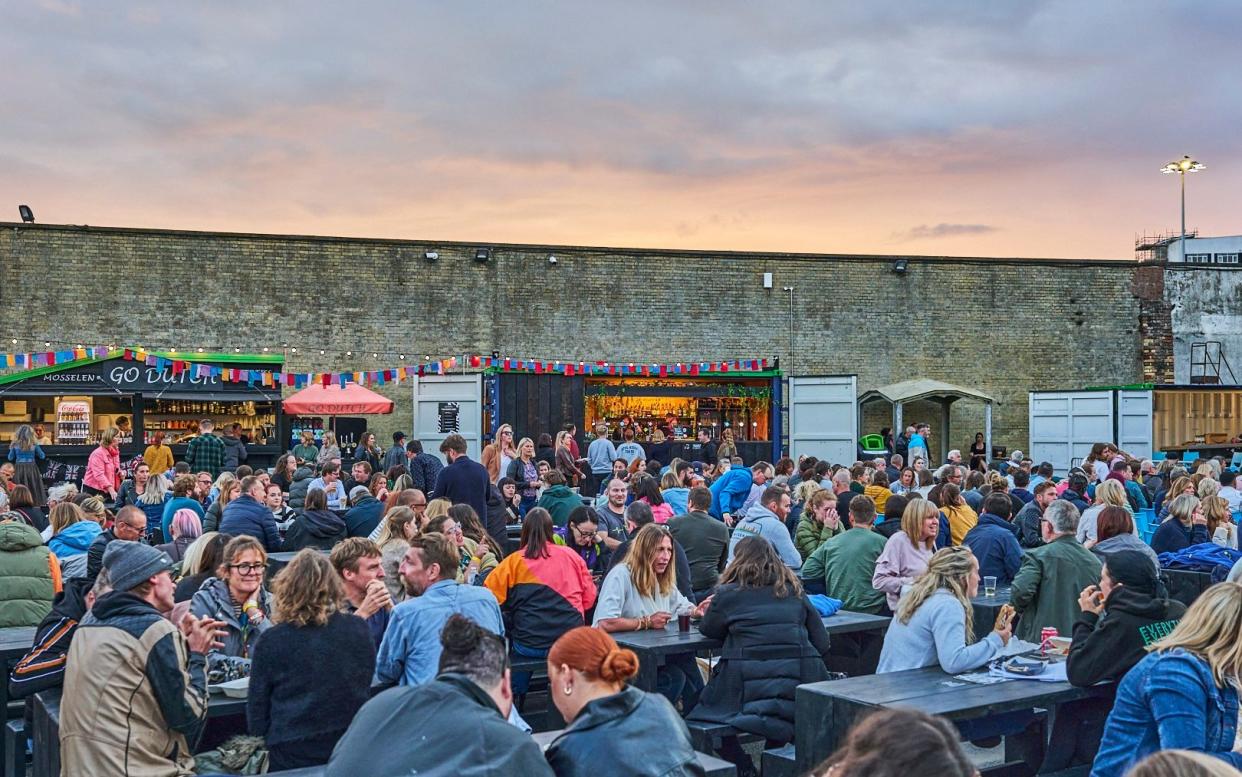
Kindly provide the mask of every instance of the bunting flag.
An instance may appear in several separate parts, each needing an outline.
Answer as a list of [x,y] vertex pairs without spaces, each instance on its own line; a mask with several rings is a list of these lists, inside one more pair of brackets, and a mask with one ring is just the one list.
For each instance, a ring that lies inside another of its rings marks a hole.
[[383,386],[417,376],[447,374],[458,368],[489,369],[506,373],[561,374],[567,377],[593,375],[623,376],[632,375],[667,377],[684,375],[696,377],[704,373],[759,372],[769,369],[769,359],[749,358],[711,362],[622,364],[611,361],[552,360],[467,354],[434,359],[427,357],[424,363],[413,366],[407,364],[372,370],[349,370],[322,372],[288,372],[281,370],[243,369],[158,355],[140,347],[111,348],[79,346],[68,350],[19,353],[0,353],[0,368],[43,368],[85,360],[101,360],[117,356],[161,370],[169,370],[176,377],[188,372],[192,378],[217,378],[225,382],[276,388],[286,387],[299,388],[319,382],[324,388],[336,383],[343,387],[349,382]]

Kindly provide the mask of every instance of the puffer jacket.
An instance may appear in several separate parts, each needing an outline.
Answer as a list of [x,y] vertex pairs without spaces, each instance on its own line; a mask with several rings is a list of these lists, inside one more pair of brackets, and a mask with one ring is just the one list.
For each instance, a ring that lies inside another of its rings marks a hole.
[[697,705],[687,718],[691,720],[720,723],[773,740],[788,742],[794,738],[794,693],[798,685],[828,679],[826,661],[829,651],[829,638],[819,614],[805,597],[790,595],[779,599],[769,588],[741,588],[734,584],[726,584],[717,588],[714,598],[700,625],[700,630],[705,636],[724,642],[719,661]]
[[340,516],[329,510],[304,511],[296,516],[293,524],[287,531],[283,547],[285,552],[295,552],[307,547],[329,550],[338,542],[346,538],[347,534],[346,525]]
[[37,628],[34,641],[30,649],[18,662],[11,674],[10,692],[14,698],[23,698],[44,690],[62,687],[64,680],[65,665],[69,648],[78,624],[87,612],[86,595],[93,586],[92,582],[84,578],[76,578],[65,583],[63,591],[56,598],[49,613]]
[[176,627],[147,602],[131,593],[116,591],[99,598],[90,621],[79,624],[70,645],[66,668],[60,723],[61,758],[65,775],[128,775],[132,777],[187,777],[194,773],[190,742],[197,742],[207,715],[207,694],[203,655],[190,652],[185,639]]
[[840,522],[833,528],[822,524],[810,514],[804,514],[798,522],[794,542],[800,555],[804,561],[824,542],[844,530]]
[[274,516],[268,507],[247,494],[243,494],[232,501],[224,508],[218,530],[233,537],[247,535],[258,539],[269,552],[281,551],[282,543]]
[[[557,777],[597,777],[603,772],[638,777],[702,777],[704,772],[697,759],[685,724],[669,702],[658,694],[644,692],[631,686],[615,694],[588,702],[566,728],[548,747],[545,755]],[[636,742],[660,742],[660,747],[634,747]]]
[[295,471],[289,489],[289,497],[288,504],[290,508],[299,511],[303,509],[306,495],[313,476],[313,470],[306,466],[300,466]]
[[0,524],[0,628],[37,626],[48,615],[55,597],[61,588],[59,563],[43,543],[39,532],[23,522],[7,521]]
[[272,626],[273,601],[266,588],[260,587],[253,598],[266,617],[257,625],[251,625],[244,614],[240,618],[235,615],[227,584],[219,578],[208,578],[192,597],[190,610],[197,618],[207,616],[226,622],[227,632],[221,648],[211,650],[207,656],[209,665],[213,666],[227,657],[249,659],[262,634]]

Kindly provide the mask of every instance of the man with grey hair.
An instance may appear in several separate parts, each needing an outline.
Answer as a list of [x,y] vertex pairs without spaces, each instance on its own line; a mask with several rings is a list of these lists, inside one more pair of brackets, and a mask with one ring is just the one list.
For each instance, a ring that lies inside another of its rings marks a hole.
[[946,463],[950,464],[959,465],[962,463],[962,457],[960,449],[951,449],[946,456]]
[[843,467],[832,475],[832,485],[833,491],[837,498],[836,507],[837,513],[848,529],[851,525],[848,518],[848,506],[853,497],[857,495],[850,487],[852,481],[852,477],[849,469]]
[[1012,583],[1011,602],[1020,617],[1015,636],[1028,642],[1039,643],[1042,628],[1055,627],[1060,635],[1068,636],[1079,613],[1078,597],[1087,586],[1096,584],[1100,577],[1101,563],[1093,553],[1082,546],[1075,538],[1080,516],[1079,509],[1066,500],[1058,499],[1049,504],[1040,518],[1041,536],[1045,545],[1026,550],[1019,572]]

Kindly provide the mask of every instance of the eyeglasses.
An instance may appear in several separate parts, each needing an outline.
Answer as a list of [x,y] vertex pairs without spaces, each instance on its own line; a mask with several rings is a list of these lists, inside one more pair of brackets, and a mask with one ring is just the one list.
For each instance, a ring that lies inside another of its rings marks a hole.
[[230,564],[228,568],[235,570],[243,575],[251,575],[260,573],[265,569],[266,565],[261,563],[253,563],[249,564]]
[[463,529],[459,526],[445,526],[443,530],[445,534],[461,534]]

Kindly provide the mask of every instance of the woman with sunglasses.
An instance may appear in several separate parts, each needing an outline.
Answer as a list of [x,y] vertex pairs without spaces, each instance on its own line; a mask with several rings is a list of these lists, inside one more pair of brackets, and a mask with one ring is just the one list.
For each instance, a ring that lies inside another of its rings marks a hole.
[[230,540],[224,550],[222,562],[216,572],[216,577],[207,579],[192,598],[190,610],[196,617],[209,617],[225,622],[227,630],[221,646],[208,652],[208,668],[213,674],[223,664],[243,664],[244,670],[224,670],[222,679],[248,675],[252,651],[261,634],[272,626],[269,616],[272,609],[271,595],[263,586],[267,562],[267,554],[261,542],[251,536],[239,536]]

